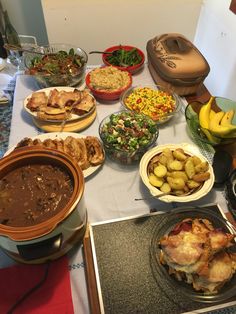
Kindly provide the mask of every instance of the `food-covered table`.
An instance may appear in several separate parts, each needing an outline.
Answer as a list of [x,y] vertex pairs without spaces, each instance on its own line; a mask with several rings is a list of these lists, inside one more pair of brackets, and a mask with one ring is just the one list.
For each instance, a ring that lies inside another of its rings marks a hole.
[[[85,179],[85,199],[88,215],[88,221],[91,223],[138,215],[147,214],[152,210],[161,211],[167,211],[183,204],[171,203],[164,203],[153,198],[149,198],[150,194],[142,182],[139,173],[139,165],[125,166],[119,165],[107,158],[104,164],[93,173]],[[33,137],[44,132],[37,128],[33,122],[32,118],[27,112],[23,110],[23,101],[30,94],[38,89],[36,82],[32,77],[24,75],[19,75],[16,82],[12,118],[11,129],[9,141],[9,148],[15,145],[25,137]],[[184,114],[184,109],[187,103],[185,99],[181,99],[182,104],[182,108],[176,116],[166,123],[160,126],[160,132],[157,141],[157,145],[173,143],[188,143],[194,146],[196,153],[200,151],[211,163],[214,152],[212,147],[198,143],[199,147],[192,140],[188,132]],[[75,313],[89,313],[89,304],[86,286],[85,265],[82,247],[77,245],[69,254],[69,266],[71,282],[73,303]],[[122,108],[121,103],[118,101],[108,103],[97,101],[97,115],[93,123],[88,127],[80,132],[81,134],[99,136],[98,131],[98,127],[103,118],[111,113],[118,111]],[[191,203],[188,205],[201,205],[213,203],[218,203],[225,213],[227,210],[227,203],[221,190],[213,188],[209,194],[197,201]],[[147,84],[154,84],[146,64],[144,69],[133,76],[133,85]],[[2,268],[15,263],[10,259],[4,253],[0,252],[0,267]],[[135,201],[135,198],[146,198],[145,200]]]

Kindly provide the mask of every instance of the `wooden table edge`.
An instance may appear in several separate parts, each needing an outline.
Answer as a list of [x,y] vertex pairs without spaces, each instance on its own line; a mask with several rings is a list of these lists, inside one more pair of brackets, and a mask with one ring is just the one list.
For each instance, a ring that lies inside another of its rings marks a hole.
[[85,272],[86,276],[87,288],[88,293],[90,310],[92,314],[101,314],[97,288],[96,277],[94,267],[90,237],[89,228],[89,223],[84,237],[83,244],[83,249],[85,261]]

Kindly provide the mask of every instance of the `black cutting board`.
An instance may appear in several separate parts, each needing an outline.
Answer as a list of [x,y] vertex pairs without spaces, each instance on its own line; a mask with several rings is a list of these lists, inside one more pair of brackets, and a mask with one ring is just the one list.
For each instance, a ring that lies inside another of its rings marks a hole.
[[[170,288],[162,277],[158,277],[158,274],[153,272],[150,260],[150,245],[153,237],[153,233],[159,220],[167,214],[153,214],[91,225],[90,233],[96,279],[98,290],[101,313],[112,314],[119,314],[142,313],[149,314],[153,313],[164,314],[178,314],[217,305],[218,303],[211,304],[193,301],[183,294],[177,289]],[[216,212],[221,216],[220,210],[217,205],[208,205],[207,210]]]

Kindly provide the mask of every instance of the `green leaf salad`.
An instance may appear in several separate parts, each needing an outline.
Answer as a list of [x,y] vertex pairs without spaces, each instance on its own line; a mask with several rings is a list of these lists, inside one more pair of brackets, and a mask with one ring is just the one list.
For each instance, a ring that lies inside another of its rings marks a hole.
[[82,80],[85,74],[86,65],[87,59],[86,54],[82,52],[78,52],[74,48],[70,48],[68,52],[64,50],[54,51],[58,48],[50,47],[52,51],[44,54],[46,55],[37,55],[36,52],[32,54],[26,54],[25,59],[26,69],[25,73],[30,75],[34,75],[40,86],[44,87],[59,86],[74,86],[79,84]]
[[29,74],[36,74],[38,73],[46,75],[64,75],[62,74],[77,75],[79,72],[81,67],[83,66],[84,62],[83,58],[77,54],[72,47],[68,53],[62,50],[57,52],[53,54],[52,53],[44,55],[43,57],[39,56],[34,57],[31,61],[31,65],[29,68]]

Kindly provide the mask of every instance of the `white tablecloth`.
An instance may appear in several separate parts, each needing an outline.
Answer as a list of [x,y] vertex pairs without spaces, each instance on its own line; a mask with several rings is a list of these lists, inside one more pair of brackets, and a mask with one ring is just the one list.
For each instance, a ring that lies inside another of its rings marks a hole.
[[[134,166],[120,166],[106,159],[105,164],[95,173],[86,179],[85,186],[85,200],[87,207],[89,222],[95,222],[136,215],[149,213],[150,209],[154,208],[158,210],[165,211],[177,206],[177,204],[166,203],[153,199],[142,201],[135,201],[134,198],[147,197],[150,195],[140,178],[138,170],[138,165]],[[36,135],[43,132],[37,129],[33,123],[31,116],[23,110],[23,99],[39,88],[32,77],[23,75],[18,75],[16,83],[9,146],[10,147],[18,143],[22,138]],[[89,307],[86,286],[82,248],[76,249],[69,253],[70,261],[69,270],[70,268],[73,301],[75,313],[81,314],[85,314],[89,313]],[[188,134],[183,109],[178,114],[167,123],[160,127],[160,133],[156,145],[172,143],[190,143],[194,144]],[[86,135],[93,135],[98,136],[98,127],[101,120],[106,116],[121,109],[121,105],[119,101],[107,104],[100,102],[97,103],[97,116],[95,121],[85,130],[81,132]],[[208,195],[197,201],[191,203],[191,205],[200,205],[212,203],[218,203],[226,212],[227,208],[225,200],[221,192],[213,189]],[[154,84],[147,67],[145,67],[142,72],[133,76],[133,85],[146,84]],[[4,267],[13,263],[5,254],[0,252],[0,267]],[[185,204],[178,204],[179,207]]]

